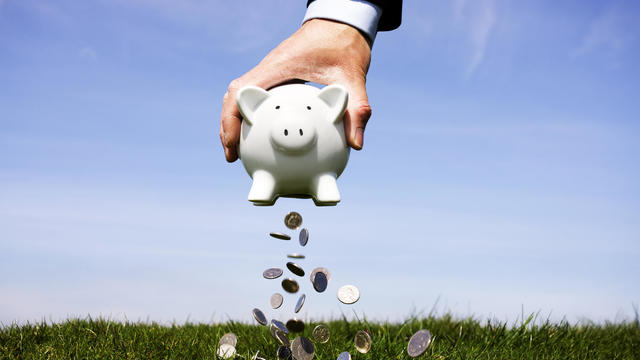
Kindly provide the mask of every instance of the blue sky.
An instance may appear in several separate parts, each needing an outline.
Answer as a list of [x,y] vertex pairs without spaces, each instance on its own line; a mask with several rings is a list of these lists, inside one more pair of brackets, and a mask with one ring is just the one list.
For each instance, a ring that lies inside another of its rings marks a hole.
[[[245,201],[251,182],[240,163],[226,164],[218,139],[220,101],[228,83],[254,66],[267,52],[299,27],[304,11],[304,1],[76,1],[0,0],[0,275],[0,323],[87,316],[163,322],[249,320],[252,307],[261,307],[269,317],[289,318],[296,297],[285,297],[285,311],[268,310],[268,298],[279,286],[260,277],[265,268],[284,264],[286,252],[305,252],[304,267],[327,266],[333,273],[327,293],[315,294],[305,282],[308,298],[302,316],[316,318],[358,314],[374,319],[398,321],[413,313],[443,312],[514,321],[523,313],[539,312],[542,318],[597,321],[629,319],[640,300],[640,112],[638,108],[640,48],[640,7],[633,1],[405,1],[403,25],[396,31],[377,35],[367,86],[374,114],[366,130],[364,151],[353,153],[339,184],[343,200],[336,208],[315,208],[310,200],[281,199],[273,208],[258,208]],[[283,231],[282,218],[290,210],[300,211],[312,236],[306,248],[268,238],[269,231]],[[359,286],[363,298],[354,306],[339,305],[334,295],[338,286],[349,283]]]

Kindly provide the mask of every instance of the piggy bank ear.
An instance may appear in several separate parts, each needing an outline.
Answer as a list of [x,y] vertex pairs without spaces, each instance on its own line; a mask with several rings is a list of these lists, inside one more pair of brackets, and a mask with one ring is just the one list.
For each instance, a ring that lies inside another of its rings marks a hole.
[[347,105],[348,99],[348,93],[346,89],[341,85],[333,84],[326,87],[322,89],[318,95],[318,97],[328,105],[330,110],[329,111],[328,118],[334,123],[338,122],[342,120]]
[[252,124],[253,115],[257,109],[262,103],[265,100],[269,97],[269,93],[261,88],[254,86],[245,86],[239,90],[236,97],[236,101],[238,105],[240,111],[244,119],[250,124]]

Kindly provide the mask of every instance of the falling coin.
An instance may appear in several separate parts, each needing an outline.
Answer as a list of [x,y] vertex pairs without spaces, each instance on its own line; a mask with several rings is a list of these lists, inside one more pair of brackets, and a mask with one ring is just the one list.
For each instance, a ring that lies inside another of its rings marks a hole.
[[291,348],[292,354],[294,359],[299,360],[309,360],[313,359],[315,351],[313,344],[308,338],[302,337],[298,337],[293,340],[291,344]]
[[354,338],[354,344],[356,348],[359,352],[364,354],[368,352],[371,348],[372,342],[371,338],[369,334],[363,330],[359,330],[356,334]]
[[303,269],[298,265],[292,262],[287,262],[286,266],[291,272],[298,276],[304,276],[305,273]]
[[219,341],[219,346],[223,344],[228,344],[233,346],[234,348],[237,344],[237,337],[234,333],[230,332],[225,334],[224,334]]
[[270,269],[266,269],[263,273],[263,277],[267,279],[275,279],[279,277],[283,274],[283,270],[279,268],[268,268]]
[[270,301],[270,305],[273,309],[277,309],[282,305],[283,301],[283,296],[279,293],[275,293],[271,296]]
[[299,312],[304,304],[306,299],[306,295],[304,294],[302,294],[298,300],[296,304],[294,312],[297,313]]
[[262,311],[256,308],[254,308],[252,312],[255,319],[259,324],[263,325],[267,325],[268,321],[267,321],[266,317]]
[[279,330],[286,334],[290,333],[285,324],[278,320],[272,318],[271,323],[274,326]]
[[286,334],[272,324],[272,329],[274,329],[272,335],[275,338],[283,345],[287,347],[290,347],[290,341]]
[[313,330],[312,335],[315,341],[322,343],[327,343],[330,337],[330,331],[327,325],[322,324],[318,324]]
[[309,239],[309,233],[308,229],[304,228],[300,231],[299,236],[299,241],[300,245],[304,247],[307,243]]
[[297,253],[290,253],[292,254],[287,254],[288,259],[289,258],[298,259],[305,259],[305,255]]
[[234,346],[230,344],[221,344],[218,349],[218,356],[224,359],[228,359],[234,357],[236,352],[236,350]]
[[291,352],[289,348],[283,345],[282,345],[278,347],[277,350],[276,354],[278,359],[291,359]]
[[293,230],[297,229],[302,223],[302,217],[299,213],[295,212],[290,212],[285,216],[284,221],[286,227]]
[[355,286],[351,285],[346,285],[339,288],[337,295],[339,300],[340,301],[345,304],[352,304],[358,301],[360,297],[359,290]]
[[431,333],[427,330],[423,329],[416,332],[410,339],[407,348],[408,355],[412,357],[417,357],[423,354],[431,343]]
[[328,285],[328,283],[326,275],[322,272],[317,272],[314,277],[312,281],[313,286],[316,291],[320,293],[325,291]]
[[285,240],[290,240],[291,238],[289,235],[281,233],[275,232],[270,232],[270,236],[276,238],[276,239]]
[[293,279],[289,278],[285,278],[287,279],[282,280],[282,286],[284,290],[290,293],[295,293],[299,290],[299,286],[297,282]]
[[345,352],[340,353],[337,359],[338,360],[351,360],[351,357],[349,353],[345,351]]
[[310,279],[312,283],[314,281],[315,273],[322,272],[326,277],[328,282],[331,278],[330,273],[326,268],[322,267],[317,267],[311,272]]
[[291,332],[296,333],[304,331],[305,325],[303,321],[298,319],[293,318],[295,319],[290,319],[286,324],[287,329]]

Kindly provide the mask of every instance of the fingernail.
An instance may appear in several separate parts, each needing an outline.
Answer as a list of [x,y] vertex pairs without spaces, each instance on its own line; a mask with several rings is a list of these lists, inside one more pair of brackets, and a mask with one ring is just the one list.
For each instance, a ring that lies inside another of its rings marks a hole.
[[356,136],[355,143],[358,148],[359,146],[359,149],[362,149],[363,145],[363,138],[364,128],[360,127],[359,126],[356,130]]

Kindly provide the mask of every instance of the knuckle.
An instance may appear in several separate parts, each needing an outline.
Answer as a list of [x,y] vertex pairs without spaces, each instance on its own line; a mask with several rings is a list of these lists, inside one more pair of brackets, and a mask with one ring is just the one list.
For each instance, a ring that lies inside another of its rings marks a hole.
[[227,94],[235,93],[236,91],[240,89],[241,85],[241,81],[238,79],[234,79],[229,83],[227,91]]
[[365,123],[368,121],[372,114],[372,110],[370,104],[366,101],[361,101],[356,105],[355,112],[356,117],[360,119]]

